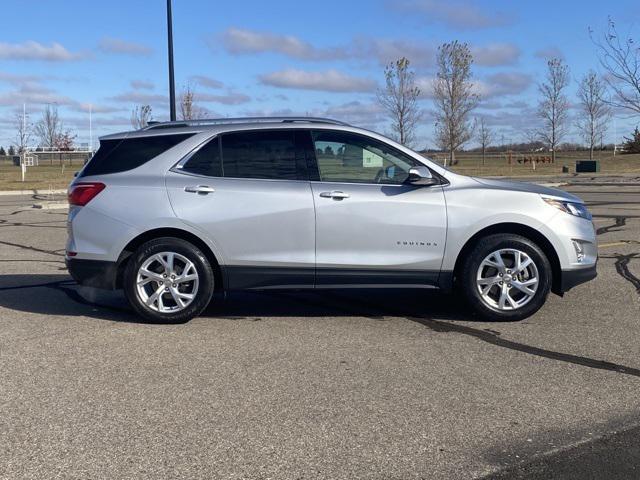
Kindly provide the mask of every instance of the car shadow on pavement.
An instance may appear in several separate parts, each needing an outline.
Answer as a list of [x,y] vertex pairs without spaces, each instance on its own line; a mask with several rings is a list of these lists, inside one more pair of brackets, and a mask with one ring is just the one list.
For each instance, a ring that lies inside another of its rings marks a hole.
[[[476,320],[457,296],[444,295],[432,290],[402,289],[284,291],[236,292],[226,296],[216,295],[201,317],[207,319],[247,320],[256,321],[266,318],[291,317],[320,319],[330,317],[355,317],[381,321],[394,318],[403,318],[420,324],[435,333],[453,333],[463,335],[493,346],[553,360],[596,369],[611,371],[640,378],[640,369],[593,358],[543,348],[502,337],[500,332],[481,323],[476,326],[458,322]],[[121,292],[113,292],[80,287],[68,275],[38,275],[19,274],[15,275],[3,275],[0,279],[0,307],[7,309],[2,315],[1,320],[16,318],[22,320],[21,312],[51,316],[74,316],[128,323],[148,323],[133,313]]]
[[[415,321],[436,319],[471,321],[475,319],[458,298],[427,289],[351,289],[347,290],[275,290],[232,292],[226,295],[216,294],[201,317],[232,319],[261,319],[267,317],[363,317],[380,321],[388,317],[405,317]],[[0,277],[0,307],[16,311],[47,315],[74,316],[84,316],[92,318],[135,323],[146,323],[143,319],[134,314],[121,291],[108,291],[79,286],[68,275],[44,274],[8,274]]]

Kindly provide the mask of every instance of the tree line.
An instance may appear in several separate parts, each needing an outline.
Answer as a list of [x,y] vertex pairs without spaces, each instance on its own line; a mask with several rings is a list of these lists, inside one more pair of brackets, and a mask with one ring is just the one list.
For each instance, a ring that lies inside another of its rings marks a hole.
[[38,145],[42,147],[54,149],[61,151],[73,151],[76,135],[72,134],[70,130],[65,128],[56,104],[47,104],[44,109],[39,120],[34,123],[31,123],[30,114],[26,112],[21,113],[16,112],[14,119],[14,125],[16,134],[13,142],[9,147],[8,153],[4,153],[4,148],[0,147],[0,155],[19,155],[26,151],[33,137],[38,138]]
[[[640,52],[633,39],[619,34],[613,21],[609,19],[607,31],[599,38],[590,33],[605,74],[601,75],[590,69],[578,83],[575,126],[588,148],[591,160],[598,144],[602,144],[612,115],[612,107],[640,114]],[[455,153],[475,137],[482,150],[483,162],[487,147],[494,141],[494,134],[485,117],[473,118],[473,113],[480,103],[481,96],[472,77],[473,56],[468,44],[454,41],[439,45],[436,57],[437,72],[427,93],[433,98],[435,125],[435,143],[440,150],[447,152],[447,159],[450,164],[455,164]],[[569,113],[570,104],[566,90],[570,82],[570,67],[560,58],[550,58],[545,76],[538,86],[539,97],[537,111],[539,127],[525,133],[532,143],[539,142],[549,150],[554,161],[558,147],[567,135],[571,120]],[[392,136],[402,144],[411,145],[424,114],[418,103],[423,93],[416,84],[415,73],[410,67],[410,60],[404,57],[385,67],[385,86],[377,94],[378,103],[386,113],[391,123]],[[640,137],[637,130],[626,140],[625,151],[640,152],[636,146]]]

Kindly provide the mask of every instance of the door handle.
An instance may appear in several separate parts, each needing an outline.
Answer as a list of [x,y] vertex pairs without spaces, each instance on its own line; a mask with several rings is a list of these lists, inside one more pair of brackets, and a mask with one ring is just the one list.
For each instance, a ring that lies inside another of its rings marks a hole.
[[215,192],[215,189],[211,187],[204,185],[199,185],[197,186],[186,186],[184,189],[185,192],[191,193],[204,194],[204,195]]
[[325,198],[330,198],[338,200],[343,200],[341,199],[349,198],[350,195],[341,191],[332,191],[330,192],[321,192],[318,196]]

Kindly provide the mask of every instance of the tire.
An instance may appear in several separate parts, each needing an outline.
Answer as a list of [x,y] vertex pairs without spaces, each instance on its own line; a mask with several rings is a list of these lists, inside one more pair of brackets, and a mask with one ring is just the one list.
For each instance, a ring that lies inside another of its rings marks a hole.
[[214,290],[214,276],[211,265],[202,251],[187,241],[171,237],[164,237],[149,241],[140,246],[129,259],[124,274],[124,292],[133,309],[146,320],[153,323],[185,323],[200,314],[211,300]]
[[[532,315],[544,305],[552,284],[552,269],[548,259],[540,247],[526,237],[513,234],[495,234],[480,239],[474,246],[463,261],[458,280],[467,301],[473,310],[484,319],[492,321],[519,321]],[[516,267],[518,261],[522,268],[519,271]]]

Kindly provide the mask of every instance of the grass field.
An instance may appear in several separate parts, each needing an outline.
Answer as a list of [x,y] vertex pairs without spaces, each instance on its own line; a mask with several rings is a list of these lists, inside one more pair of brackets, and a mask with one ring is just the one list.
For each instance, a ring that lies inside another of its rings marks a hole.
[[[510,165],[506,154],[497,154],[487,155],[485,165],[483,165],[481,155],[474,153],[462,153],[457,155],[458,163],[452,167],[453,171],[466,175],[483,176],[500,176],[553,175],[562,173],[562,167],[566,165],[569,169],[569,173],[575,173],[576,160],[588,160],[588,152],[558,152],[555,163],[536,163],[535,171],[532,164],[523,162],[525,157],[530,158],[542,157],[542,154],[512,154],[512,160]],[[594,159],[600,161],[600,174],[640,173],[640,154],[618,155],[614,156],[612,152],[596,152]],[[440,164],[444,161],[444,156],[436,154],[429,156]]]
[[21,168],[11,165],[0,165],[0,190],[31,190],[66,189],[73,178],[73,173],[81,168],[77,166],[70,167],[66,165],[63,170],[61,166],[52,166],[48,165],[33,167],[27,167],[25,181],[21,182]]
[[[482,165],[481,155],[476,154],[462,153],[457,155],[459,163],[453,166],[452,170],[465,175],[488,176],[516,176],[556,174],[561,174],[563,165],[568,165],[570,174],[575,172],[575,161],[588,158],[583,152],[560,152],[555,164],[537,163],[535,171],[530,163],[518,163],[517,160],[525,157],[536,157],[538,154],[520,155],[513,154],[511,166],[504,154],[487,156],[485,166]],[[27,168],[25,182],[21,181],[21,168],[3,163],[0,167],[0,190],[33,190],[62,189],[66,188],[73,178],[74,172],[80,169],[80,165],[67,166],[63,168],[59,165],[43,165]],[[640,154],[613,156],[611,152],[600,152],[601,174],[640,173]],[[430,157],[442,165],[443,155],[431,155]]]

